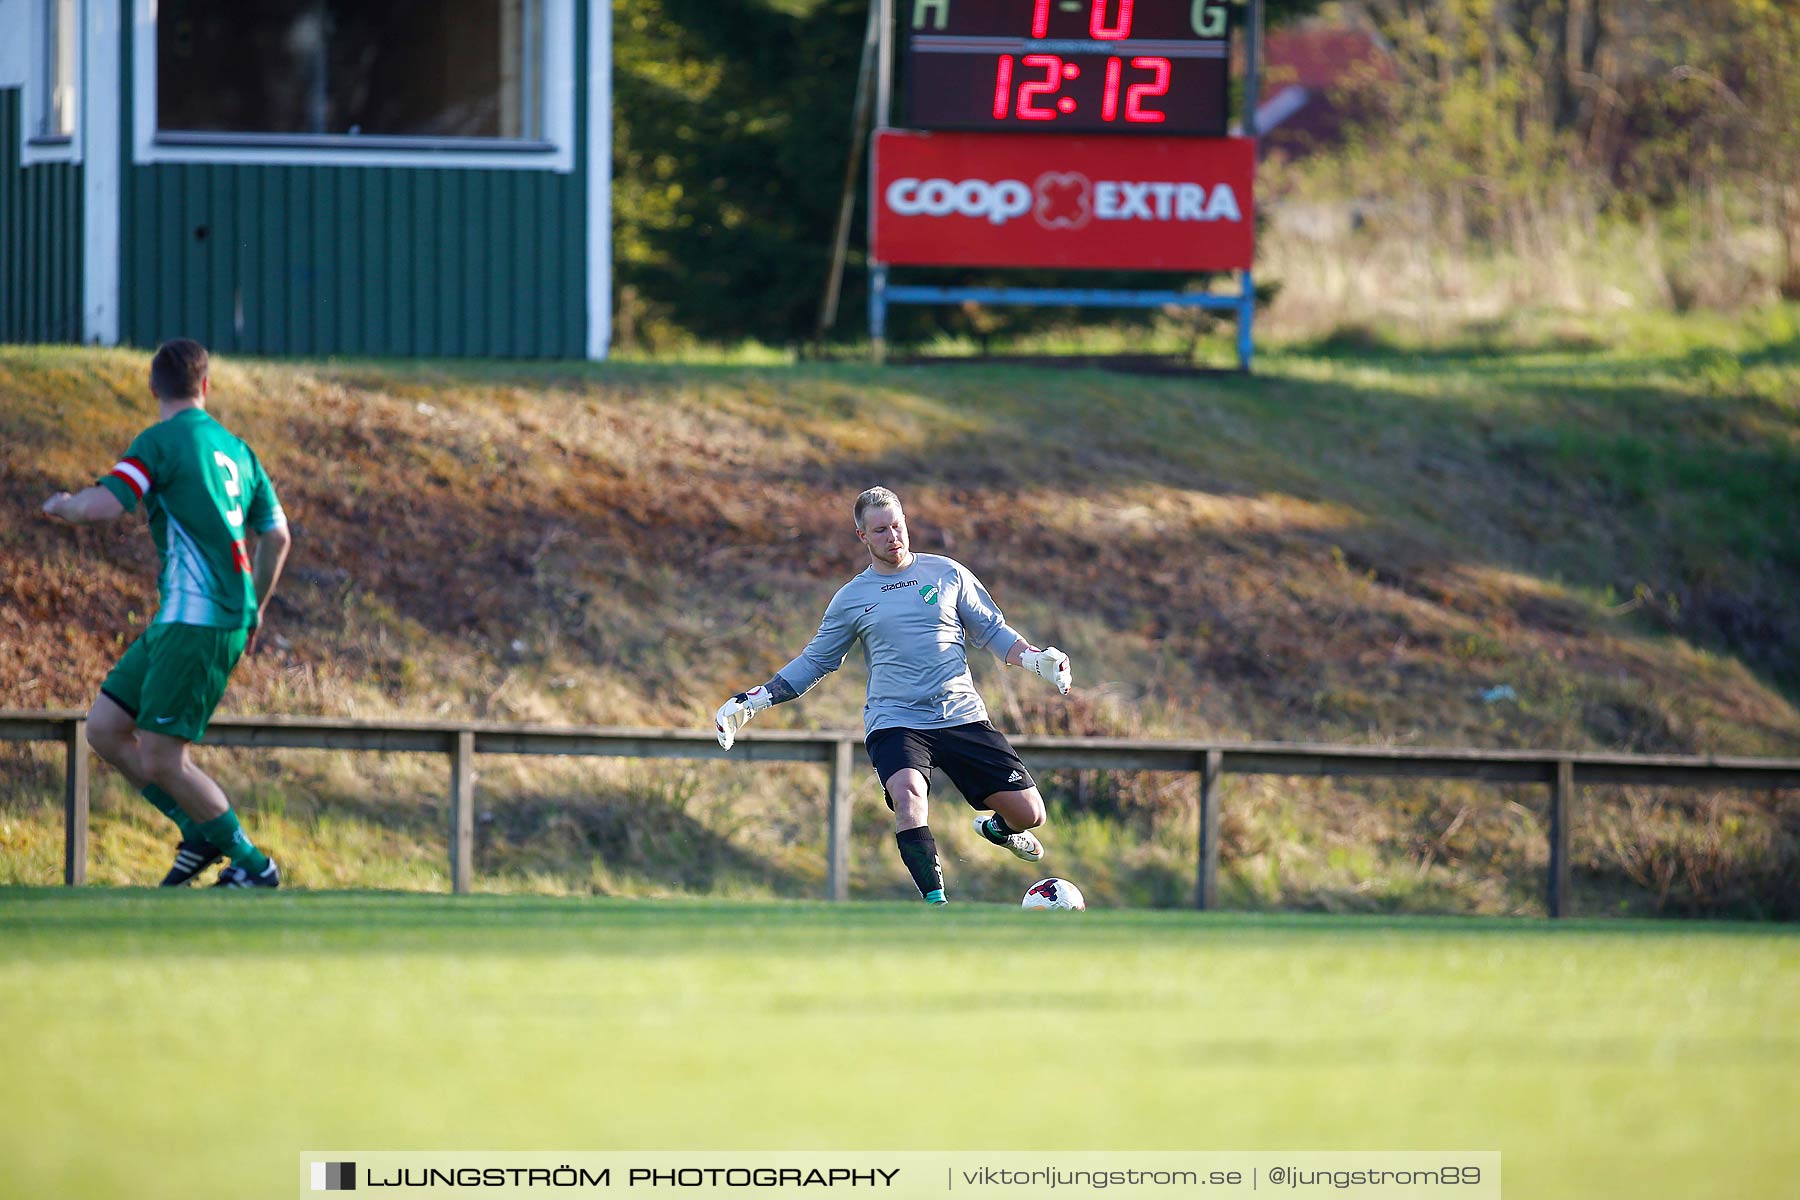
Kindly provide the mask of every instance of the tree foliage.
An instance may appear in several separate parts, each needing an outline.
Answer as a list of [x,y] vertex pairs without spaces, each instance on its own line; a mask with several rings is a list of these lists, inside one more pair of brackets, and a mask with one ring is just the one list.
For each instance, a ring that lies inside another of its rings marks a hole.
[[753,0],[636,0],[618,9],[615,69],[615,168],[619,280],[681,329],[710,338],[753,337],[781,341],[803,334],[815,316],[849,144],[850,117],[866,11],[860,0],[824,0],[799,14]]
[[1779,291],[1788,299],[1800,299],[1800,7],[1774,0],[1737,0],[1724,8],[1721,24],[1737,38],[1719,46],[1719,55],[1726,63],[1741,59],[1742,90],[1727,108],[1741,109],[1744,135],[1736,157],[1738,168],[1759,181],[1772,198],[1783,249]]
[[1761,201],[1783,234],[1784,260],[1776,271],[1786,295],[1800,295],[1800,9],[1789,0],[1674,0],[1649,6],[1628,0],[1362,0],[1333,7],[1369,24],[1390,51],[1391,76],[1363,80],[1364,99],[1377,116],[1348,156],[1363,191],[1382,184],[1418,197],[1451,236],[1521,239],[1533,213],[1560,207],[1594,217],[1611,212],[1629,219],[1682,218],[1695,209],[1722,210],[1725,193]]

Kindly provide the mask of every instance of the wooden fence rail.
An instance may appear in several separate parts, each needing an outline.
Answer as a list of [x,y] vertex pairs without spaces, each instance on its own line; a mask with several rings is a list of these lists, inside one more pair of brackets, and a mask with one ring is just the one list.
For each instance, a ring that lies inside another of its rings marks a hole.
[[[1199,810],[1195,906],[1216,908],[1222,777],[1231,773],[1300,776],[1450,778],[1536,784],[1549,788],[1547,911],[1552,918],[1565,915],[1570,903],[1569,830],[1578,787],[1588,784],[1632,784],[1685,787],[1771,789],[1800,787],[1800,759],[1424,748],[1018,736],[1011,741],[1037,769],[1082,768],[1190,773],[1197,779]],[[268,716],[217,718],[207,732],[206,746],[440,753],[449,758],[449,855],[453,891],[468,892],[473,874],[474,758],[484,754],[543,755],[820,763],[827,771],[827,892],[835,901],[848,898],[850,799],[858,734],[843,732],[744,731],[730,752],[721,752],[709,731],[594,727],[561,728],[484,722],[384,721]],[[84,714],[76,711],[0,712],[0,741],[53,742],[65,746],[65,884],[85,883],[88,830],[89,759]]]

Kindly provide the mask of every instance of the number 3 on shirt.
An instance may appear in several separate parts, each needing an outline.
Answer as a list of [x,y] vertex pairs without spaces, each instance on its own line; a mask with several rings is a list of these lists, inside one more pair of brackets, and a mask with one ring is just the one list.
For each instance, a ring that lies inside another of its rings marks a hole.
[[[225,491],[228,496],[235,499],[241,497],[241,489],[237,464],[223,451],[214,451],[214,461],[225,473]],[[224,513],[228,523],[234,530],[243,526],[243,512],[241,506],[234,506]]]

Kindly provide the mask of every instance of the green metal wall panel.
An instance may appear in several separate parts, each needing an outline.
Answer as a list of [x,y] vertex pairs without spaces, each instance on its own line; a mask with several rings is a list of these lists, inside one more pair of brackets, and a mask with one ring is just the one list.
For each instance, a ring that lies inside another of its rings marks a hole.
[[586,289],[585,200],[579,178],[542,173],[453,170],[159,164],[131,169],[124,274],[126,341],[147,346],[181,333],[220,349],[274,353],[526,357],[580,357],[585,349]]
[[21,164],[19,134],[23,92],[18,88],[0,90],[0,342],[79,342],[82,328],[82,167],[72,163]]
[[[567,175],[544,171],[130,163],[127,149],[122,190],[121,335],[126,342],[149,347],[171,336],[192,336],[220,351],[306,355],[580,358],[586,351],[586,227],[587,117],[585,96],[576,96],[575,170]],[[577,3],[575,79],[586,80],[587,4]],[[130,88],[123,88],[123,121],[131,129]],[[123,60],[131,61],[129,23]]]

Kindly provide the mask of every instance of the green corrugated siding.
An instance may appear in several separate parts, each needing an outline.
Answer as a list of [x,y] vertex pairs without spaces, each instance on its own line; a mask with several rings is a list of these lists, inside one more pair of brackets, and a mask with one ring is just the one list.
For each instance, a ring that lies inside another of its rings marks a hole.
[[[551,172],[163,164],[123,167],[121,332],[125,341],[146,347],[172,336],[193,336],[217,350],[261,353],[579,358],[586,347],[586,103],[576,97],[576,170],[566,175]],[[586,3],[577,3],[577,80],[586,80]],[[124,89],[124,128],[131,129],[130,89]],[[123,61],[131,60],[129,23]]]
[[21,164],[19,136],[22,90],[0,88],[0,342],[79,342],[82,326],[82,167],[74,163]]

